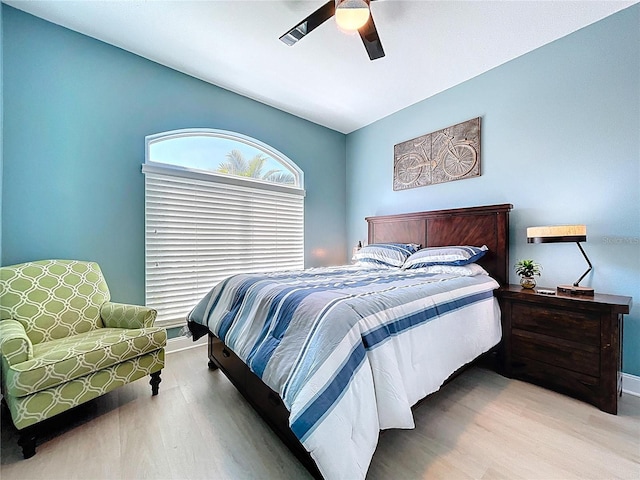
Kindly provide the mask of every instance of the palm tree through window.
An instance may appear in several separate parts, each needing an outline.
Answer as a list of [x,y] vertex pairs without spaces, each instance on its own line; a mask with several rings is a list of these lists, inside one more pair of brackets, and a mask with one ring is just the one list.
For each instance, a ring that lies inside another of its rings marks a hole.
[[271,168],[265,172],[265,166],[269,159],[265,154],[259,153],[249,160],[246,159],[242,151],[235,149],[226,155],[226,160],[218,166],[216,171],[224,174],[247,177],[267,181],[272,183],[291,184],[295,184],[295,179],[293,175],[278,168]]

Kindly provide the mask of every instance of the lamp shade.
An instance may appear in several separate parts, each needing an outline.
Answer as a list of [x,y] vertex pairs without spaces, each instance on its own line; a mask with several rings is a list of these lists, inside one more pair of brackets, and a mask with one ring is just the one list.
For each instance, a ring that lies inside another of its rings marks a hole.
[[336,0],[335,19],[338,26],[345,31],[356,31],[367,23],[370,13],[368,0]]
[[567,242],[582,242],[586,241],[586,225],[560,225],[558,226],[550,226],[528,227],[527,230],[527,243],[544,243]]

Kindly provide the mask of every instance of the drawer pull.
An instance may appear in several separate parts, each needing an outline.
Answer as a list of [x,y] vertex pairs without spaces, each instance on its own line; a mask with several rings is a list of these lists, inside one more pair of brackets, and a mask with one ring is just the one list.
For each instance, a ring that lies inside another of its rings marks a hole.
[[223,348],[222,352],[223,356],[227,358],[230,357],[230,352],[225,348]]

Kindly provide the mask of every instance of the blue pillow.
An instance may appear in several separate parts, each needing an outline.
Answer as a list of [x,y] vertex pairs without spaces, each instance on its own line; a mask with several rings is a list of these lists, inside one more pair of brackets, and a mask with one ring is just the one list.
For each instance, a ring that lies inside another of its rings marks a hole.
[[420,250],[409,257],[405,262],[402,268],[407,269],[419,268],[432,265],[448,265],[461,266],[473,263],[483,256],[488,250],[485,244],[482,247],[462,246],[428,247]]
[[368,245],[363,247],[353,255],[353,259],[359,264],[376,264],[386,266],[401,267],[409,256],[415,253],[420,246],[416,244],[394,243],[379,243]]

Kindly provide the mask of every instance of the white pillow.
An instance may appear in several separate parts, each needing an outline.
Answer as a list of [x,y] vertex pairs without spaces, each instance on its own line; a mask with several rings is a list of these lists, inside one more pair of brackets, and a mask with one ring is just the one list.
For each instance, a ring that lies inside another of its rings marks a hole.
[[381,265],[396,267],[401,267],[407,258],[418,250],[419,246],[415,244],[393,243],[379,243],[365,246],[353,255],[353,259],[359,264],[367,263]]
[[467,246],[454,246],[430,247],[422,249],[410,256],[402,266],[403,269],[419,268],[431,265],[449,265],[460,266],[473,263],[484,255],[488,250],[485,244],[481,247]]

